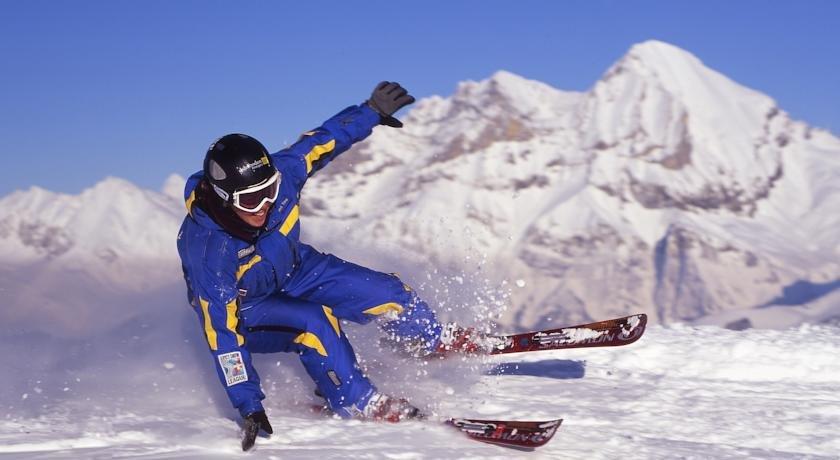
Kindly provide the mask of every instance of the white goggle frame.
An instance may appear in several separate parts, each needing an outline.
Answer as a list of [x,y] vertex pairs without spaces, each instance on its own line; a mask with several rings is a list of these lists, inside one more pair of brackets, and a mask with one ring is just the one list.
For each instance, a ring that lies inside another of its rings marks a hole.
[[[246,207],[240,203],[240,196],[246,194],[257,192],[278,183],[280,179],[280,172],[276,170],[274,175],[263,183],[242,190],[234,191],[232,198],[232,202],[233,206],[242,211],[251,213],[256,212],[267,203],[274,203],[279,195],[279,184],[278,184],[272,197],[264,197],[256,207],[252,208]],[[229,194],[212,183],[214,190],[220,197],[226,201],[230,198]]]

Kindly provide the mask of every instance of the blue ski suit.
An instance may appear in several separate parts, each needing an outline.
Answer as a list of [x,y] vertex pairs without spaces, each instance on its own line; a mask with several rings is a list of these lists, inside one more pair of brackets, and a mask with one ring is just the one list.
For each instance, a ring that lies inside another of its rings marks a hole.
[[200,207],[195,205],[196,189],[204,174],[200,171],[189,178],[185,188],[185,199],[188,212],[178,233],[178,245],[190,303],[196,311],[213,357],[218,376],[232,403],[244,417],[263,409],[259,376],[252,364],[251,353],[295,352],[333,411],[347,418],[362,409],[376,389],[358,367],[355,354],[338,320],[348,320],[364,324],[381,315],[384,330],[393,340],[419,343],[428,349],[435,348],[442,329],[429,306],[395,275],[377,272],[318,251],[300,241],[299,203],[300,193],[307,179],[354,143],[368,137],[381,118],[367,104],[346,108],[315,130],[306,133],[292,146],[270,155],[281,176],[279,195],[268,215],[265,228],[253,244],[229,234]]

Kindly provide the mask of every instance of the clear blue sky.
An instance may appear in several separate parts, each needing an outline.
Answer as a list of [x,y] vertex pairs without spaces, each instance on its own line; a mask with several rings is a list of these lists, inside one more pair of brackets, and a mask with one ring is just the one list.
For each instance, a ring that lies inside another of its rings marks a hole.
[[143,187],[158,189],[170,172],[186,175],[200,168],[206,146],[218,136],[237,131],[254,135],[274,151],[346,105],[363,101],[377,82],[384,79],[400,81],[418,97],[452,94],[458,81],[484,79],[500,68],[567,90],[587,90],[632,44],[651,39],[666,41],[694,53],[709,66],[745,85],[769,94],[796,118],[840,134],[840,1],[628,1],[348,1],[288,2],[274,1],[80,1],[0,0],[0,159],[0,195],[32,185],[74,194],[109,175],[124,177]]

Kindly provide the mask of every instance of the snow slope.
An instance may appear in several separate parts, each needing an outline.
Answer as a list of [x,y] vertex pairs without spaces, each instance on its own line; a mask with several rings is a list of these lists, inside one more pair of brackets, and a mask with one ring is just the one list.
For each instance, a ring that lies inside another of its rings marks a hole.
[[[385,390],[409,397],[433,413],[493,418],[566,419],[553,442],[530,455],[472,441],[443,426],[418,421],[397,425],[323,419],[308,413],[305,405],[314,400],[310,385],[292,356],[262,357],[258,365],[266,380],[267,408],[276,434],[259,440],[251,458],[584,458],[596,459],[721,458],[838,458],[840,440],[835,431],[840,419],[840,328],[806,326],[786,331],[754,330],[735,332],[715,327],[655,326],[637,343],[623,348],[534,353],[465,361],[457,359],[420,365],[402,361],[372,347],[364,335],[353,340],[371,377]],[[131,343],[109,342],[115,349],[75,367],[60,364],[10,392],[5,388],[0,403],[7,413],[0,420],[0,458],[240,458],[238,428],[207,362],[196,363],[192,344],[172,339],[166,349],[123,358],[118,355],[131,348]],[[6,370],[20,371],[17,345],[4,344]],[[136,342],[151,339],[149,329],[140,329]]]

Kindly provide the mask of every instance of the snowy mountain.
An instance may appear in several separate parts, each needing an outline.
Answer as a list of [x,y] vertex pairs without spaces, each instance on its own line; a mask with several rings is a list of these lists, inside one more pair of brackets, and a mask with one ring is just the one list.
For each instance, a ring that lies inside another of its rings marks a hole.
[[[76,336],[95,330],[103,330],[136,316],[154,302],[176,303],[184,298],[172,296],[173,289],[183,283],[175,242],[175,236],[184,214],[183,200],[141,189],[122,179],[108,178],[76,196],[54,193],[37,187],[12,193],[0,200],[0,286],[7,308],[0,309],[0,321],[10,330],[21,328],[40,331],[59,336]],[[183,189],[183,179],[173,177],[166,183],[179,182]],[[169,293],[160,299],[160,291]]]
[[[463,320],[492,316],[507,329],[526,329],[646,311],[654,322],[686,321],[742,327],[780,327],[840,318],[840,233],[840,139],[790,118],[773,100],[706,67],[688,52],[655,40],[635,46],[585,93],[567,92],[502,71],[482,82],[462,82],[452,96],[423,98],[405,117],[405,129],[381,129],[310,181],[302,202],[304,239],[342,257],[386,271],[398,271],[448,317]],[[44,314],[75,331],[91,326],[99,304],[88,301],[91,293],[141,306],[151,290],[175,291],[180,279],[174,237],[183,214],[181,177],[168,178],[161,193],[141,190],[124,180],[109,178],[76,196],[56,194],[36,187],[0,198],[0,286],[20,308],[3,311],[0,320],[27,321]]]
[[501,71],[483,82],[464,82],[450,98],[433,97],[420,101],[407,117],[403,130],[381,130],[310,184],[303,209],[309,226],[326,242],[336,226],[356,245],[400,255],[425,271],[444,266],[458,276],[470,275],[490,286],[517,279],[526,287],[512,287],[512,305],[500,323],[529,329],[559,319],[572,322],[633,312],[648,312],[655,321],[702,320],[725,323],[744,319],[760,327],[784,327],[804,321],[826,321],[840,314],[840,296],[835,292],[829,304],[801,306],[831,293],[840,285],[840,235],[834,230],[840,222],[840,139],[792,119],[768,97],[740,85],[703,65],[695,56],[668,44],[653,41],[636,45],[586,93],[569,93]]

